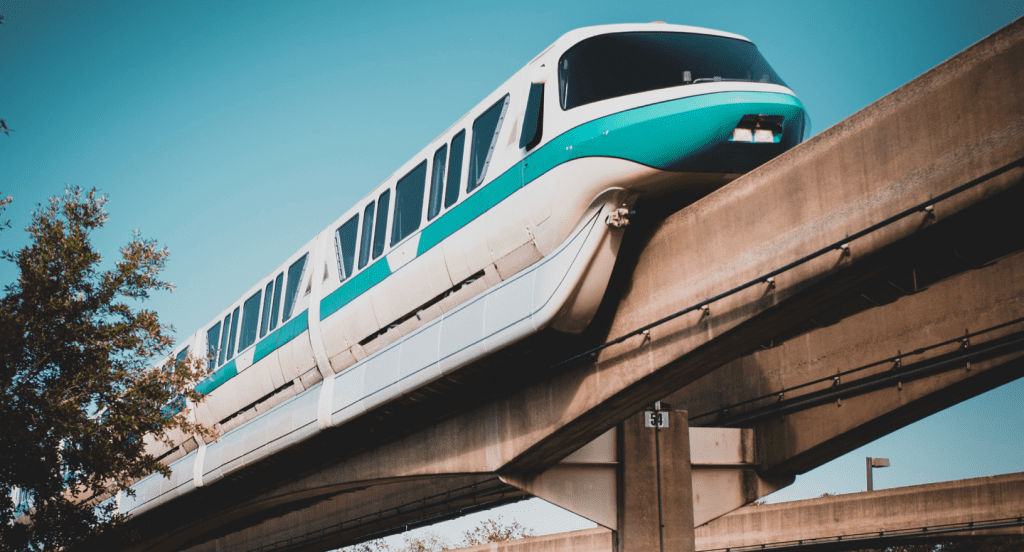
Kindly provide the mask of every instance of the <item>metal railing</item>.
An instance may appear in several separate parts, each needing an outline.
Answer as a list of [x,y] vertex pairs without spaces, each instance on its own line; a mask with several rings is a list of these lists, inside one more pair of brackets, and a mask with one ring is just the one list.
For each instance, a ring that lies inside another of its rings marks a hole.
[[761,544],[707,549],[699,549],[699,552],[744,552],[758,550],[782,550],[806,547],[815,547],[834,546],[838,543],[855,543],[859,545],[870,546],[874,541],[916,537],[937,537],[970,531],[980,531],[1024,526],[1024,517],[1020,516],[1013,518],[1007,518],[936,525],[894,530],[867,532],[803,539],[798,539]]

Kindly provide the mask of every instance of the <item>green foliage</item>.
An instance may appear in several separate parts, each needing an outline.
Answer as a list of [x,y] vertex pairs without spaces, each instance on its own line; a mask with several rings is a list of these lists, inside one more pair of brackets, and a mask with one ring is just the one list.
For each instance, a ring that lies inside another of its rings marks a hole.
[[[106,222],[105,197],[75,187],[37,209],[27,230],[31,243],[17,251],[0,254],[17,269],[17,280],[5,288],[0,303],[0,486],[0,550],[62,550],[114,534],[123,519],[111,510],[95,508],[97,502],[153,472],[168,473],[168,468],[146,451],[146,442],[165,438],[168,430],[203,432],[183,411],[172,417],[161,411],[167,404],[201,400],[191,388],[205,373],[204,361],[194,358],[166,363],[162,369],[153,369],[154,361],[170,352],[173,329],[160,323],[155,312],[137,307],[153,292],[174,289],[159,278],[169,252],[137,234],[121,251],[120,260],[102,271],[100,254],[92,247],[89,236]],[[11,496],[16,487],[32,509],[17,510]],[[0,200],[0,214],[12,200]]]

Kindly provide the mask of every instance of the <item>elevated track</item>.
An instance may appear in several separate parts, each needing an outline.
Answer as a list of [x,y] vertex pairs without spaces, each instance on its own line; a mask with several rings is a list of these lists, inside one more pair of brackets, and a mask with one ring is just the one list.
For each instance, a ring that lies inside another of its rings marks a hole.
[[[784,155],[665,218],[656,206],[640,206],[597,320],[583,336],[568,338],[550,331],[513,346],[412,397],[390,404],[139,517],[133,523],[152,538],[135,546],[139,550],[324,550],[521,498],[567,456],[618,427],[619,455],[606,463],[621,483],[588,498],[619,511],[605,524],[626,535],[634,522],[621,506],[631,492],[622,452],[623,422],[661,398],[689,411],[691,425],[748,432],[756,453],[732,471],[738,479],[726,498],[686,514],[702,524],[792,481],[793,477],[912,421],[1024,375],[1024,241],[1019,212],[1024,199],[1024,21],[1019,20]],[[710,499],[695,474],[692,491],[694,503]],[[619,549],[643,549],[619,538]],[[566,506],[581,498],[562,494]],[[397,508],[419,502],[422,508]]]

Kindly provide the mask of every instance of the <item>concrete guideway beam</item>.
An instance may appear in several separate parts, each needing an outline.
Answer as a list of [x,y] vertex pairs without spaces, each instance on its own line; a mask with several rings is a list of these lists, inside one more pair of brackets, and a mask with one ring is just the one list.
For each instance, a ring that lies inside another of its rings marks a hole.
[[762,444],[759,459],[767,473],[794,475],[822,464],[908,424],[1016,378],[1024,375],[1024,288],[1007,283],[1024,282],[1024,252],[1018,251],[979,268],[948,278],[892,302],[846,318],[842,322],[810,332],[731,362],[667,398],[689,407],[694,425],[719,425],[752,427]]
[[[1017,252],[979,268],[947,278],[897,300],[844,319],[842,323],[823,328],[723,366],[668,399],[704,409],[693,418],[702,423],[755,423],[753,428],[691,427],[689,433],[695,525],[701,525],[791,483],[795,460],[814,466],[906,423],[906,415],[918,417],[997,384],[1020,355],[1019,348],[1002,355],[992,347],[1024,332],[1024,291],[1004,283],[1024,280],[1024,252]],[[633,472],[622,468],[622,449],[637,454],[651,447],[620,444],[619,429],[613,429],[541,474],[504,474],[505,486],[487,495],[474,495],[468,502],[456,496],[443,505],[427,505],[426,499],[439,493],[457,494],[471,482],[497,481],[494,474],[460,478],[435,478],[373,486],[368,489],[349,492],[243,531],[238,537],[272,543],[321,532],[324,541],[342,545],[355,536],[387,531],[451,509],[471,508],[481,500],[513,500],[529,492],[612,529],[618,528],[620,477]],[[919,376],[897,373],[895,359],[902,361],[898,367],[912,373],[916,366],[948,361],[949,354],[976,354],[983,356]],[[779,416],[778,406],[814,400],[818,393],[844,393],[814,406]],[[857,386],[877,375],[890,376],[888,384],[858,392]],[[723,407],[760,394],[766,400],[724,411]],[[844,374],[851,366],[868,368],[849,375]],[[371,514],[378,517],[371,524],[361,520]],[[894,421],[891,411],[907,412]],[[965,344],[964,325],[972,329]],[[394,506],[394,515],[380,514]],[[839,386],[831,377],[841,373]],[[817,379],[817,384],[799,387]]]
[[[842,323],[817,330],[724,366],[669,398],[704,410],[693,418],[704,423],[754,423],[754,429],[694,427],[689,431],[695,525],[699,526],[790,483],[791,473],[797,457],[805,464],[816,465],[907,422],[884,414],[901,410],[919,418],[951,401],[938,391],[951,390],[954,402],[997,384],[1019,354],[1019,348],[1003,354],[993,348],[1024,331],[1024,291],[1004,283],[1024,280],[1024,253],[1018,252],[920,288],[895,300],[844,319]],[[621,450],[631,450],[634,456],[652,447],[620,444],[618,430],[611,430],[538,476],[505,474],[504,481],[612,529],[618,528],[620,477],[634,472],[622,467]],[[341,545],[351,536],[402,524],[390,518],[372,527],[350,522],[361,515],[342,501],[383,509],[382,504],[414,503],[409,497],[436,493],[439,488],[460,488],[462,480],[428,479],[415,483],[385,485],[354,493],[347,493],[301,511],[260,525],[255,532],[276,542],[321,526],[315,519],[346,520],[348,531],[338,530],[327,540]],[[839,398],[780,416],[778,406],[814,400],[821,392],[840,392]],[[921,376],[911,374],[917,366],[949,361],[950,354],[968,355],[977,353],[982,355]],[[879,374],[894,380],[859,392],[856,388]],[[722,408],[759,394],[767,400],[727,410]],[[376,496],[391,488],[401,488],[405,503],[392,497]],[[409,510],[403,518],[415,520],[427,513]],[[762,445],[755,456],[755,432]],[[502,489],[503,496],[514,496],[513,489]],[[868,368],[848,375],[844,372],[864,366]],[[769,473],[757,474],[761,467],[773,468]],[[642,505],[654,500],[633,498]],[[881,299],[869,292],[867,300]],[[643,510],[633,503],[631,511]]]
[[[884,252],[930,228],[942,228],[954,215],[1019,185],[1024,174],[1024,88],[1024,21],[1020,19],[825,132],[665,220],[644,244],[631,279],[625,284],[609,325],[608,339],[631,336],[555,373],[550,379],[385,443],[372,450],[328,459],[317,469],[281,476],[270,471],[271,483],[254,492],[240,480],[234,487],[241,495],[204,510],[203,495],[182,498],[191,517],[163,530],[161,542],[139,548],[169,549],[255,516],[334,496],[340,493],[408,478],[450,477],[454,475],[539,474],[671,390],[681,388],[803,322],[894,262]],[[630,332],[685,309],[686,313],[634,335]],[[970,189],[945,198],[947,192],[967,183]]]
[[260,551],[283,550],[328,550],[406,530],[472,512],[528,498],[527,494],[502,482],[494,475],[470,475],[402,481],[353,490],[295,507],[257,523],[184,549],[188,552],[218,552],[232,550]]
[[986,535],[991,533],[1024,535],[1024,472],[1004,475],[921,485],[743,508],[697,529],[697,550],[712,551],[755,549],[795,549],[810,544],[842,541],[860,541],[863,547],[874,547],[883,538],[911,537],[930,532],[942,538]]

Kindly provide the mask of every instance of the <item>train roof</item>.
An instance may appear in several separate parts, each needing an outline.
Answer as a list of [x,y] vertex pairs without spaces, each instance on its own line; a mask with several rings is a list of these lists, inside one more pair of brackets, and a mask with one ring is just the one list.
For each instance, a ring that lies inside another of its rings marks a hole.
[[663,22],[653,22],[649,23],[635,23],[602,25],[578,28],[564,34],[536,58],[535,60],[545,53],[557,46],[566,50],[568,46],[597,35],[628,32],[672,32],[679,33],[700,34],[730,38],[751,42],[748,38],[737,34],[706,28],[684,25],[670,24]]

